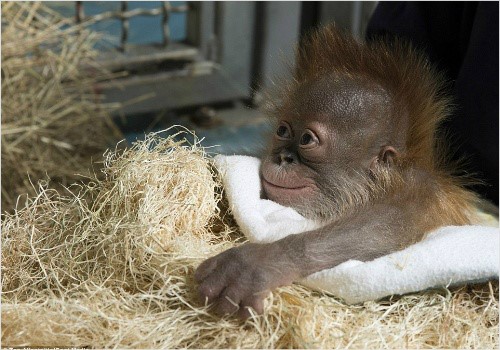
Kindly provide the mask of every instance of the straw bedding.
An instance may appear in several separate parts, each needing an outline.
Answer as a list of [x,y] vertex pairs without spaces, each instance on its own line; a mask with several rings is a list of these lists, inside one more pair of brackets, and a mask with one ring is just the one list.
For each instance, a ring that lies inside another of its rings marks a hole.
[[164,140],[153,134],[126,150],[107,152],[104,170],[105,178],[70,187],[66,192],[59,192],[40,185],[35,196],[31,197],[25,207],[6,217],[2,223],[2,342],[4,346],[156,348],[412,348],[498,348],[498,283],[424,292],[361,305],[347,306],[335,297],[295,285],[276,290],[268,297],[264,315],[256,316],[244,323],[230,318],[221,319],[211,315],[207,307],[197,302],[193,271],[202,260],[243,241],[225,208],[221,184],[204,149],[195,138],[190,143],[186,139],[189,134],[182,133]]
[[108,112],[113,106],[100,103],[93,87],[96,82],[110,76],[95,64],[97,34],[82,27],[71,24],[71,20],[63,18],[40,3],[32,2],[2,2],[2,30],[1,53],[2,70],[1,171],[2,211],[12,210],[19,194],[34,194],[30,181],[36,183],[41,179],[50,178],[56,183],[70,184],[78,177],[74,174],[89,175],[90,158],[100,158],[105,149],[116,142],[112,128],[109,124]]

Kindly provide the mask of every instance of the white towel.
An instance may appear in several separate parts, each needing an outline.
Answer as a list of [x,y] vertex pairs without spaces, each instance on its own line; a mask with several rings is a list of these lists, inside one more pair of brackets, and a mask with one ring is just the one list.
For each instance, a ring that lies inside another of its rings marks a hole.
[[[479,226],[453,226],[441,228],[431,233],[422,241],[404,249],[368,262],[350,260],[333,268],[320,271],[305,278],[301,283],[315,289],[327,291],[351,304],[371,300],[375,300],[391,295],[421,291],[430,288],[482,281],[498,277],[499,265],[499,235],[498,222],[495,222],[496,227]],[[261,185],[259,177],[260,159],[244,156],[215,156],[215,164],[221,174],[232,212],[240,228],[250,242],[262,243],[271,242],[289,235],[319,228],[321,224],[305,218],[293,209],[265,199],[261,199]]]

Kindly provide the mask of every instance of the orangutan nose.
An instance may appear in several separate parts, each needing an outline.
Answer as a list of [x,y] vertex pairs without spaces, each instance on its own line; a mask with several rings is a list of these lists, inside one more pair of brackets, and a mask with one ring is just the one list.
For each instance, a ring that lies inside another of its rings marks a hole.
[[296,157],[292,152],[288,151],[284,151],[280,152],[280,165],[283,165],[295,163],[297,162],[297,158]]

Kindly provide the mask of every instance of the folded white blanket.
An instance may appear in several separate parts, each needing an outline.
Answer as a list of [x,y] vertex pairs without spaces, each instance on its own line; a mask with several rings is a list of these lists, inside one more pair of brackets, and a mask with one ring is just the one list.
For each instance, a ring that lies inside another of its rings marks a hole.
[[[372,300],[376,300],[386,296],[419,291],[430,288],[498,278],[499,264],[499,235],[498,222],[495,222],[496,227],[479,226],[443,227],[429,234],[426,239],[403,250],[379,258],[369,262],[351,260],[333,268],[321,271],[307,277],[301,283],[315,289],[324,290],[344,299],[349,304]],[[288,235],[318,228],[321,224],[305,218],[294,210],[269,200],[261,199],[261,186],[259,176],[260,159],[244,156],[220,156],[215,156],[215,163],[222,176],[224,185],[232,212],[240,228],[249,241],[260,243],[275,241]]]

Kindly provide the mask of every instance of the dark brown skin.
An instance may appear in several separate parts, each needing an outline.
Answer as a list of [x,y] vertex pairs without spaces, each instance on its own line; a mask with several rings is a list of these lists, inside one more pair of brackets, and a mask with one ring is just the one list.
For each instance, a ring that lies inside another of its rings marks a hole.
[[[316,230],[289,236],[270,244],[245,244],[222,253],[201,263],[195,274],[202,300],[212,304],[217,314],[236,314],[242,318],[249,317],[249,307],[257,313],[263,313],[263,298],[276,287],[290,284],[318,271],[332,267],[351,259],[368,261],[406,247],[422,239],[427,232],[440,226],[470,223],[476,198],[441,168],[435,150],[435,134],[437,123],[445,116],[447,102],[438,97],[440,83],[429,76],[436,73],[428,70],[423,59],[406,47],[394,50],[395,60],[384,57],[390,49],[386,46],[366,47],[340,34],[332,27],[328,27],[311,37],[298,57],[294,84],[288,87],[280,105],[275,108],[276,129],[269,152],[262,159],[261,176],[264,196],[283,205],[293,207],[306,217],[322,220],[326,226]],[[344,54],[324,52],[328,47]],[[372,63],[380,55],[380,62]],[[406,97],[401,90],[409,91]]]

